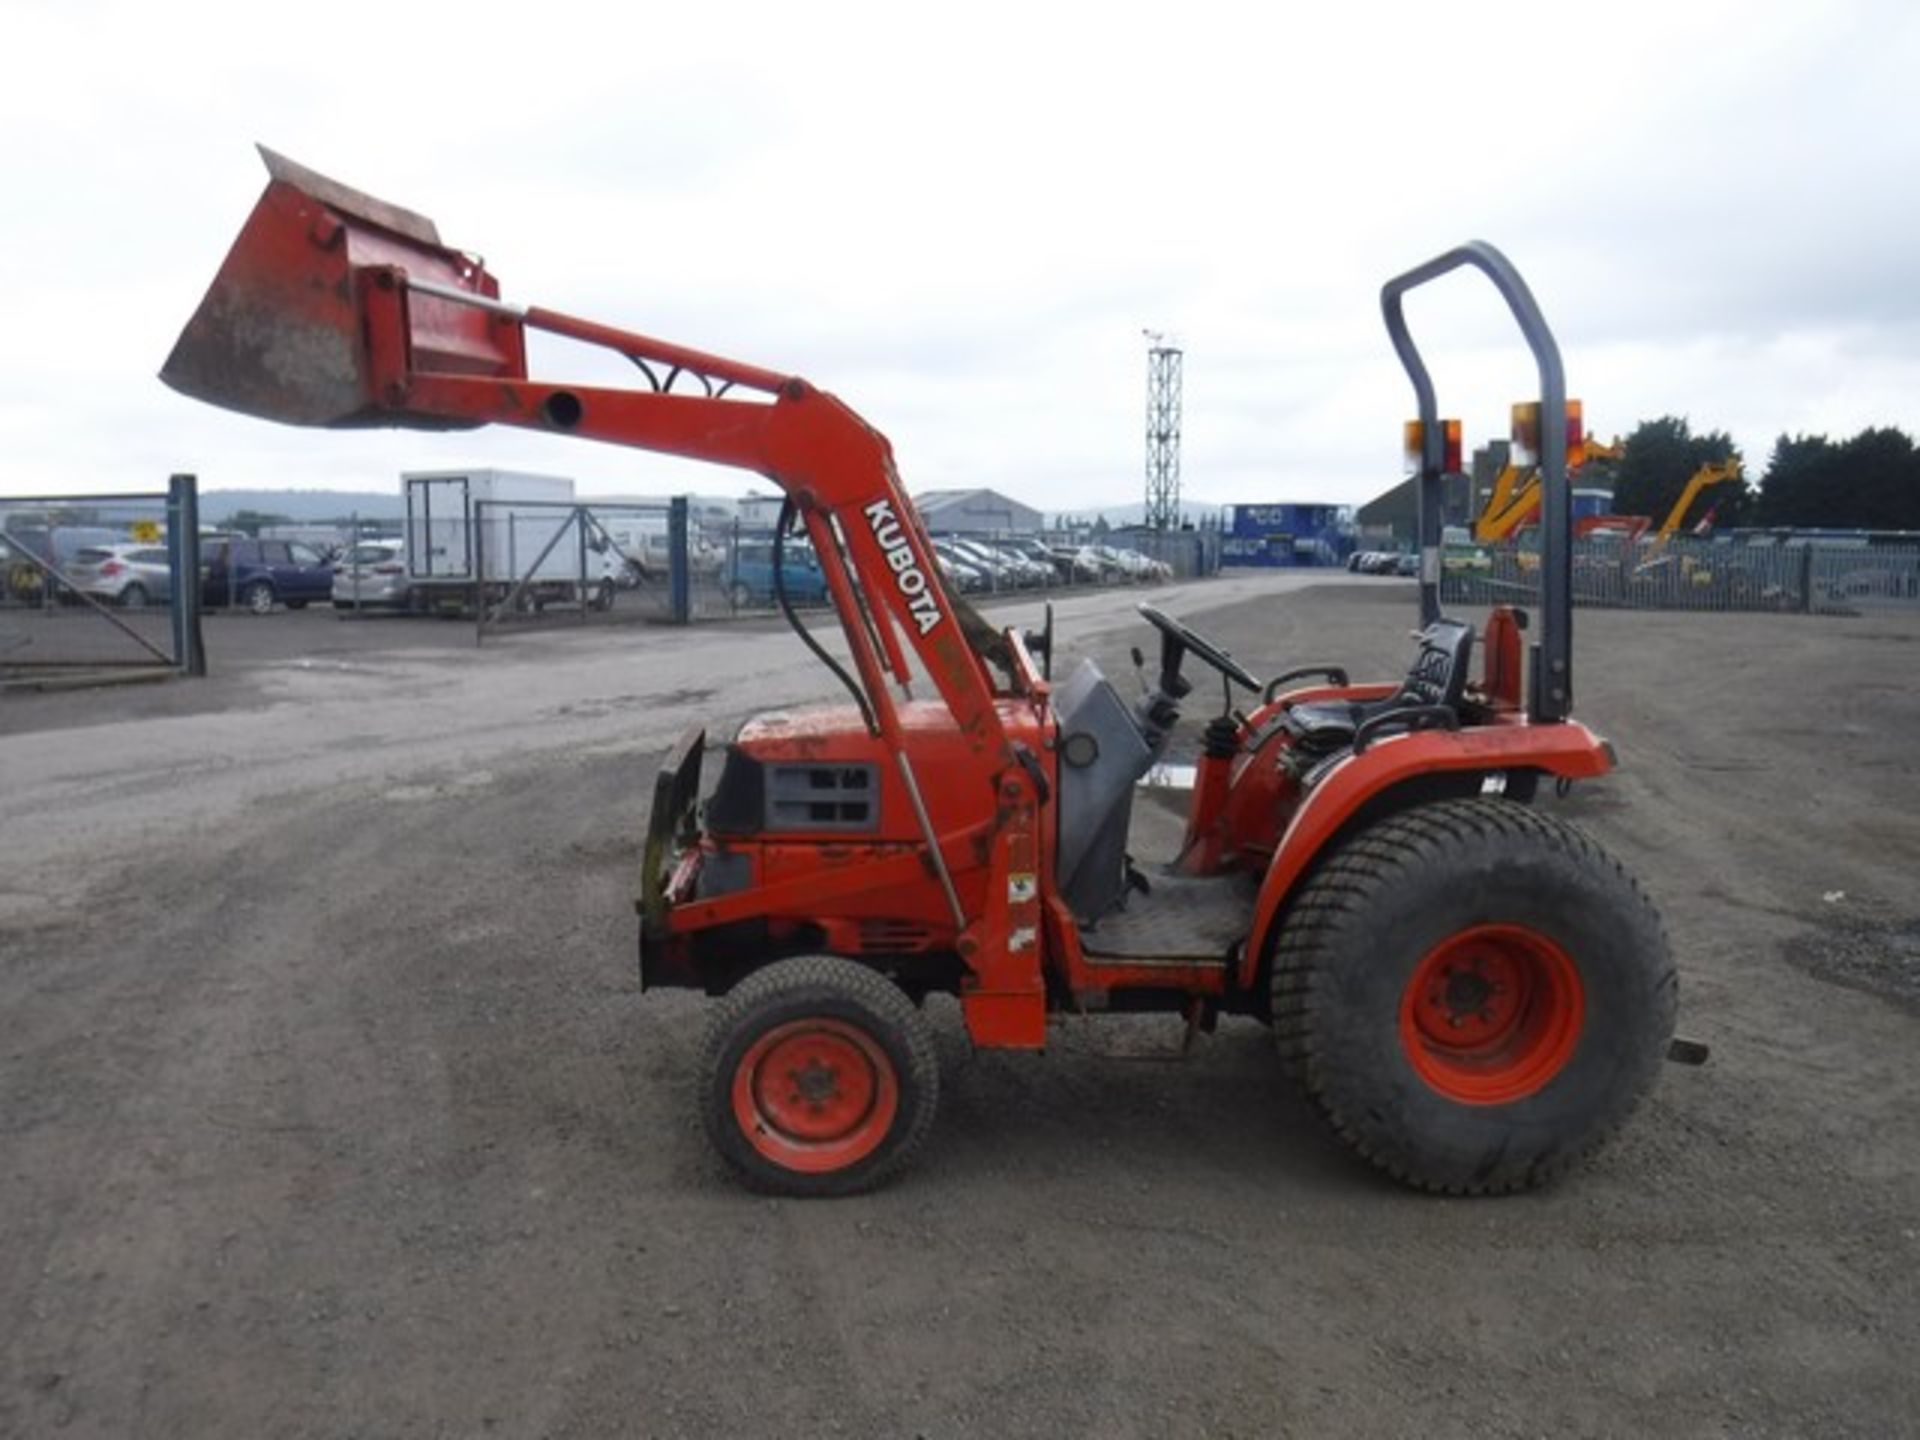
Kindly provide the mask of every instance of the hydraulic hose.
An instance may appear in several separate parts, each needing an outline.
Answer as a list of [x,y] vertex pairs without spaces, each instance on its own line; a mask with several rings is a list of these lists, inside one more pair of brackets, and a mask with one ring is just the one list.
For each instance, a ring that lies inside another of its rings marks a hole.
[[789,495],[783,501],[776,528],[772,556],[773,588],[776,599],[789,624],[802,641],[840,680],[852,696],[871,735],[879,733],[868,699],[854,678],[817,640],[799,618],[785,588],[783,564],[784,543],[796,512],[793,498]]

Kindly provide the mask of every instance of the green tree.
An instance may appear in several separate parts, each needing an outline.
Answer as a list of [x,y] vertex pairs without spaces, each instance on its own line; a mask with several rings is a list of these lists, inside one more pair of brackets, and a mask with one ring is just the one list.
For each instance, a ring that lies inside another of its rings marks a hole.
[[[1742,458],[1730,435],[1721,430],[1695,435],[1686,418],[1666,416],[1640,423],[1626,438],[1623,455],[1614,465],[1614,513],[1650,517],[1656,525],[1663,522],[1695,473],[1703,466]],[[1681,521],[1682,528],[1696,524],[1711,510],[1716,528],[1748,522],[1754,502],[1753,492],[1745,480],[1717,485],[1695,501]]]
[[1894,427],[1869,428],[1838,444],[1822,436],[1780,436],[1775,443],[1756,509],[1756,523],[1777,526],[1888,529],[1920,529],[1920,456],[1911,437]]
[[1838,449],[1824,435],[1791,437],[1783,433],[1774,443],[1755,514],[1757,523],[1772,526],[1816,526],[1829,523],[1831,496],[1837,492]]

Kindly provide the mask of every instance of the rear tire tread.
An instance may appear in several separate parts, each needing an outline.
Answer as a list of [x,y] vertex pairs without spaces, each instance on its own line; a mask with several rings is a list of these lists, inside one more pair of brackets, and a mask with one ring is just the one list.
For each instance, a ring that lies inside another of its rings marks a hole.
[[1518,1169],[1458,1183],[1422,1174],[1378,1141],[1364,1121],[1380,1118],[1347,1113],[1329,1094],[1327,1066],[1319,1051],[1316,996],[1335,981],[1340,959],[1335,947],[1345,923],[1418,868],[1475,849],[1489,840],[1521,843],[1538,853],[1558,854],[1580,868],[1623,888],[1651,924],[1658,950],[1653,990],[1664,998],[1666,1030],[1670,1033],[1678,981],[1660,919],[1635,878],[1613,857],[1578,829],[1509,800],[1474,799],[1426,805],[1385,819],[1341,846],[1305,884],[1283,922],[1271,969],[1272,1026],[1285,1067],[1343,1144],[1400,1182],[1437,1195],[1488,1195],[1509,1193],[1545,1184],[1601,1148],[1635,1112],[1657,1072],[1650,1069],[1628,1095],[1617,1097],[1608,1117],[1573,1144]]

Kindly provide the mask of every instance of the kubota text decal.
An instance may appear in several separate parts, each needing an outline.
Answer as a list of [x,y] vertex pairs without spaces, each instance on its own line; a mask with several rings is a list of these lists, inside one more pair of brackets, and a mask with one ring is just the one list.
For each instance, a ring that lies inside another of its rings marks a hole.
[[863,508],[876,539],[896,577],[896,584],[906,600],[908,609],[921,635],[925,635],[941,621],[941,611],[930,582],[916,560],[901,525],[888,500],[880,499]]

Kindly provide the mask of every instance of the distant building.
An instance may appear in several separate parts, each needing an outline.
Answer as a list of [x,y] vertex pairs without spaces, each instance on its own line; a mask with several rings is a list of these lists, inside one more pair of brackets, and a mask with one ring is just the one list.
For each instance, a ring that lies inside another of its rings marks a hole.
[[[1418,501],[1415,480],[1409,477],[1358,509],[1356,516],[1360,538],[1410,548],[1417,543]],[[1456,472],[1441,476],[1442,500],[1442,526],[1468,526],[1472,523],[1471,476]]]
[[914,504],[932,534],[1039,534],[1043,525],[1043,516],[1039,510],[1009,498],[992,489],[928,490],[914,496]]
[[1289,567],[1342,564],[1353,548],[1353,515],[1350,507],[1320,502],[1277,502],[1260,504],[1235,504],[1227,508],[1221,541],[1221,564],[1231,566]]
[[780,495],[765,495],[757,493],[748,493],[737,502],[736,515],[743,528],[753,529],[772,528],[777,522],[784,497]]

